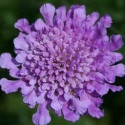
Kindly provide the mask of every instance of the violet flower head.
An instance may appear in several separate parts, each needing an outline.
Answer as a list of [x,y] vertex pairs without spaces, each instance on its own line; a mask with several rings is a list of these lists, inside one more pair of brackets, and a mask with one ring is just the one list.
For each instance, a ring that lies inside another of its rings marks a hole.
[[1,54],[0,60],[0,64],[1,68],[5,68],[9,70],[9,73],[11,77],[18,79],[19,80],[9,80],[3,77],[0,81],[0,85],[3,91],[8,94],[8,93],[15,92],[20,88],[24,103],[28,104],[30,108],[34,108],[37,103],[38,107],[38,111],[33,115],[33,121],[35,125],[44,125],[48,124],[51,120],[49,113],[49,109],[51,109],[59,116],[63,115],[66,120],[74,122],[78,120],[82,115],[89,114],[93,117],[99,118],[103,116],[104,112],[98,107],[103,103],[102,96],[108,93],[109,89],[114,92],[122,90],[122,87],[113,85],[115,81],[116,76],[123,77],[125,74],[125,66],[122,64],[115,63],[123,59],[122,53],[114,52],[122,47],[123,43],[121,35],[113,35],[109,38],[107,34],[107,30],[111,25],[112,21],[111,17],[107,14],[99,19],[99,13],[94,12],[89,15],[86,15],[86,10],[84,5],[73,5],[66,13],[66,7],[62,6],[57,9],[51,4],[48,3],[41,6],[40,11],[44,18],[44,21],[40,18],[36,20],[36,22],[30,25],[27,19],[22,19],[18,20],[15,24],[15,28],[20,30],[18,37],[14,39],[14,44],[16,56],[14,59],[9,53],[5,53]]

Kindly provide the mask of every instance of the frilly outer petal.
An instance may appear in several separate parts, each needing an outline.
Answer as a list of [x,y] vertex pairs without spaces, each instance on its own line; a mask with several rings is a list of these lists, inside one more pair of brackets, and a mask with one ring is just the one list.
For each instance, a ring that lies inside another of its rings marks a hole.
[[47,24],[51,26],[53,26],[53,17],[55,12],[55,8],[52,4],[46,3],[48,4],[43,4],[45,5],[41,6],[40,11],[44,18],[46,23]]
[[45,125],[51,121],[51,116],[50,118],[49,112],[46,106],[47,106],[47,103],[46,102],[38,106],[38,110],[37,111],[33,116],[33,118],[32,118],[35,125]]
[[2,78],[0,81],[0,85],[2,89],[2,91],[3,91],[8,94],[8,93],[15,92],[19,89],[17,88],[20,88],[23,83],[24,85],[23,81],[19,80],[14,80],[16,81],[12,80],[7,80],[6,78]]

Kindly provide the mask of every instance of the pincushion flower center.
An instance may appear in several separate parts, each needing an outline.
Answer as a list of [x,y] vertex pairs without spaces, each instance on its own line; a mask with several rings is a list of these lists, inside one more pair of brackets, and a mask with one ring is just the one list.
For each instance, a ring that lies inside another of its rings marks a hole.
[[[28,73],[30,69],[30,74],[35,77],[36,81],[41,81],[41,84],[39,85],[47,83],[48,84],[57,84],[55,89],[56,91],[57,86],[62,86],[60,87],[68,86],[72,86],[69,91],[68,87],[65,90],[66,92],[71,91],[72,96],[74,92],[75,93],[74,89],[83,87],[84,77],[87,81],[87,77],[85,75],[89,70],[88,65],[89,67],[88,62],[86,63],[89,50],[89,47],[84,48],[84,41],[80,35],[80,34],[77,35],[73,34],[72,30],[67,33],[64,31],[60,31],[58,28],[54,27],[52,31],[51,31],[47,34],[42,33],[40,39],[32,45],[31,50],[34,50],[27,57],[29,61],[29,63],[27,62],[25,63],[30,64],[30,68],[28,67],[27,66],[28,71]],[[86,58],[86,59],[82,59],[85,58]],[[79,85],[76,84],[78,83]]]

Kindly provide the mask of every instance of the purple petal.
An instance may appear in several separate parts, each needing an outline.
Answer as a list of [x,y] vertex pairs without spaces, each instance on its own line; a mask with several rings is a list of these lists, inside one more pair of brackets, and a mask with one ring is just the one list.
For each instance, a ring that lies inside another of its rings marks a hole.
[[29,83],[31,86],[35,85],[37,81],[35,80],[37,79],[31,78],[29,82]]
[[[103,37],[107,35],[107,31],[105,27],[104,28],[100,22],[98,22],[96,26],[97,30],[96,33],[97,31],[99,38],[100,36]],[[100,47],[102,47],[101,45]],[[101,41],[101,43],[102,43],[102,42]]]
[[124,44],[122,40],[122,36],[120,35],[112,35],[110,39],[111,39],[108,45],[108,49],[111,51],[115,51],[121,48],[123,45]]
[[73,11],[78,8],[80,8],[80,5],[72,5],[67,13],[67,18],[66,16],[67,19],[71,18],[72,20],[73,16]]
[[108,93],[109,89],[110,88],[106,85],[108,84],[105,84],[95,83],[95,88],[96,92],[100,94],[102,96]]
[[87,87],[86,85],[87,89],[87,91],[91,92],[90,93],[94,91],[95,88],[94,88],[93,84],[87,83]]
[[114,83],[116,78],[116,76],[120,76],[121,77],[125,75],[125,66],[123,64],[119,64],[117,65],[111,66],[106,69],[105,76],[105,80],[110,83]]
[[64,27],[64,22],[66,19],[66,7],[64,6],[59,7],[56,11],[56,15],[57,14],[54,19],[54,22],[61,31]]
[[96,21],[97,21],[99,17],[99,13],[97,12],[93,12],[92,14],[87,16],[87,20],[91,21],[87,24],[89,24],[92,23],[90,24],[94,25]]
[[22,52],[21,52],[16,56],[15,60],[19,63],[23,63],[24,62],[27,55],[23,50]]
[[115,81],[115,75],[113,74],[109,74],[111,73],[107,74],[106,73],[105,80],[110,83],[114,83]]
[[107,69],[107,73],[105,73],[105,80],[110,83],[114,83],[115,81],[115,74],[112,72],[114,72],[111,67]]
[[80,6],[85,6],[83,5],[71,5],[70,9],[72,10],[82,7]]
[[26,36],[25,38],[27,42],[30,46],[33,46],[34,43],[36,43],[36,39],[35,38],[36,35],[33,31],[32,33]]
[[20,70],[17,68],[12,68],[14,69],[10,69],[9,72],[10,76],[12,76],[14,78],[20,78],[17,74],[17,72]]
[[57,18],[62,20],[63,21],[67,20],[66,19],[66,7],[64,6],[59,7],[57,10],[56,8],[57,17],[56,15]]
[[44,18],[46,23],[51,26],[53,26],[53,18],[55,11],[55,7],[51,4],[47,3],[47,4],[42,5],[40,9],[40,11]]
[[20,19],[15,23],[14,27],[15,25],[15,29],[16,28],[23,32],[30,33],[31,29],[30,28],[29,23],[27,19]]
[[[14,62],[13,58],[12,57],[9,53],[3,53],[2,55],[1,53],[0,62],[0,67],[3,68],[12,69],[17,67],[17,64],[15,62],[17,61]],[[9,62],[9,63],[8,64],[8,62]]]
[[34,86],[29,86],[25,84],[27,83],[23,84],[22,83],[21,89],[21,93],[24,95],[26,95],[31,92],[34,88]]
[[107,13],[105,16],[100,19],[100,22],[107,28],[111,27],[112,20],[111,15],[110,17]]
[[93,102],[98,108],[103,102],[103,100],[101,98],[97,97],[89,97],[91,98],[91,102]]
[[71,97],[69,93],[64,93],[64,98],[67,102]]
[[88,113],[93,117],[99,118],[103,116],[104,116],[104,112],[102,111],[97,107],[93,104],[92,103],[88,109]]
[[83,102],[83,106],[84,108],[88,108],[90,106],[91,102],[91,99],[90,101],[89,97],[87,93],[83,91],[79,91],[79,93],[78,93],[81,101]]
[[20,88],[23,83],[21,80],[15,80],[17,81],[11,80],[7,80],[6,78],[2,78],[0,81],[0,84],[2,88],[2,92],[3,91],[8,94],[8,93],[15,92],[19,89],[17,88]]
[[49,90],[50,88],[50,86],[46,83],[44,84],[43,84],[41,88],[43,89],[41,90]]
[[45,100],[46,91],[45,91],[41,92],[41,93],[37,98],[37,102],[38,104],[42,104],[46,101]]
[[109,57],[111,61],[112,65],[113,64],[123,59],[123,55],[120,53],[114,52],[110,52],[109,55],[111,57]]
[[62,109],[64,116],[65,119],[69,121],[75,122],[75,121],[79,120],[80,116],[81,115],[75,114],[72,110],[71,112],[68,108],[68,105],[66,104],[64,104]]
[[86,13],[85,6],[83,6],[74,10],[73,18],[75,21],[80,20],[78,21],[83,21],[86,17]]
[[123,77],[125,74],[125,65],[123,64],[119,64],[112,66],[112,67],[116,76]]
[[33,116],[32,118],[35,125],[44,125],[48,124],[51,120],[51,118],[49,114],[49,112],[46,106],[47,105],[45,101],[44,103],[38,106],[38,110],[37,111]]
[[[79,6],[81,5],[72,5],[67,13],[67,20],[71,19],[69,18],[76,20],[74,21],[81,21],[85,19],[86,15],[86,10],[84,5]],[[78,20],[77,19],[78,17]]]
[[51,103],[51,107],[56,111],[60,110],[61,108],[62,110],[62,106],[56,97]]
[[114,92],[123,90],[122,86],[109,85],[108,85],[110,89]]
[[66,22],[65,29],[67,31],[71,29],[72,22],[71,18],[68,18]]
[[103,74],[99,72],[96,72],[92,75],[94,75],[95,79],[99,81],[100,80],[104,80],[104,75]]
[[23,95],[24,97],[23,101],[26,103],[28,103],[30,108],[34,108],[35,105],[37,100],[37,96],[34,90],[32,90],[32,91],[27,94],[28,95]]
[[16,49],[20,49],[26,51],[27,51],[29,46],[26,42],[24,38],[20,37],[18,37],[14,39],[14,45]]
[[55,90],[51,90],[47,93],[47,97],[53,100],[55,97],[55,96],[54,94]]
[[35,29],[38,30],[44,30],[42,29],[47,28],[47,26],[43,21],[43,20],[39,18],[39,20],[38,18],[36,22],[35,23]]
[[[75,113],[80,114],[82,114],[83,115],[87,110],[86,106],[85,108],[83,102],[83,101],[81,101],[78,99],[74,97],[70,100],[69,109],[70,107],[70,109],[75,111]],[[84,102],[84,103],[85,103],[86,102]]]

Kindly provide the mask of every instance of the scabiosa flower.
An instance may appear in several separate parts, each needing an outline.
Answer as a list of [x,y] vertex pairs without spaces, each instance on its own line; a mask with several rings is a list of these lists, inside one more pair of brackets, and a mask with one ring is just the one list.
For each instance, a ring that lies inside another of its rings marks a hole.
[[66,120],[74,122],[78,120],[82,116],[88,113],[93,117],[99,118],[103,116],[104,112],[99,108],[103,101],[102,96],[106,94],[110,89],[114,92],[122,90],[122,87],[113,85],[115,81],[116,76],[123,77],[125,74],[125,67],[122,63],[114,65],[123,58],[122,53],[114,52],[122,47],[123,43],[121,35],[113,35],[109,38],[107,35],[107,30],[111,25],[112,21],[111,17],[107,14],[99,19],[99,14],[96,12],[91,13],[90,15],[86,15],[86,10],[84,5],[72,5],[67,13],[65,6],[60,7],[57,9],[52,5],[47,3],[41,6],[40,11],[44,18],[44,21],[40,18],[36,20],[37,21],[30,26],[27,19],[22,19],[18,20],[15,24],[15,28],[20,30],[19,36],[14,39],[15,52],[17,55],[14,59],[9,53],[5,53],[1,54],[0,60],[0,64],[1,68],[5,68],[9,70],[10,76],[19,80],[9,80],[3,77],[0,81],[1,89],[7,93],[16,92],[20,88],[23,97],[23,101],[28,104],[30,108],[34,108],[36,104],[38,104],[38,108],[37,112],[33,115],[33,121],[35,125],[45,125],[51,121],[51,118],[49,114],[49,109],[52,109],[59,116],[63,115]]

